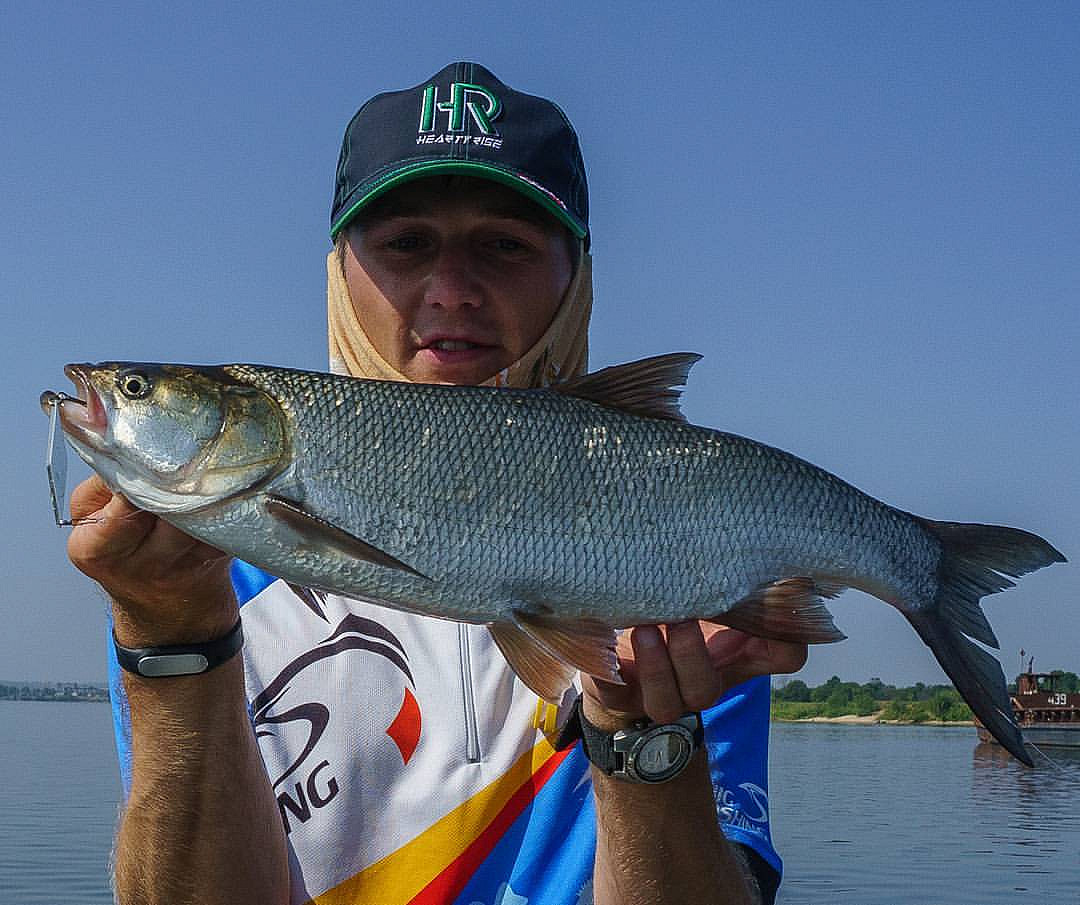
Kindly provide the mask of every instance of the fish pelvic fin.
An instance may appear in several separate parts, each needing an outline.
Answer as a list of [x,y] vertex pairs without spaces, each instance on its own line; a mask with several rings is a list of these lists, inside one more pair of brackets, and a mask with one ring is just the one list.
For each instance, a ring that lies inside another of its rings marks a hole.
[[619,672],[615,632],[611,626],[592,619],[562,619],[515,609],[512,621],[490,623],[487,628],[508,663],[527,686],[546,701],[558,705],[578,670],[615,684],[625,684]]
[[582,672],[615,684],[625,684],[619,672],[615,631],[610,625],[591,619],[563,619],[515,610],[514,616],[516,625],[521,629],[536,643]]
[[604,406],[639,416],[686,422],[679,406],[681,387],[685,386],[689,370],[702,356],[695,353],[670,353],[610,367],[553,385],[547,391],[589,400]]
[[847,637],[836,627],[831,614],[822,599],[838,596],[846,588],[834,582],[807,576],[780,579],[760,586],[725,612],[709,620],[764,638],[807,644],[830,643],[843,640]]
[[938,567],[938,589],[931,606],[904,613],[979,720],[1012,755],[1029,766],[1033,766],[1013,717],[1005,678],[997,659],[974,643],[971,638],[997,649],[998,642],[979,603],[982,597],[1011,587],[1013,578],[1066,559],[1061,553],[1041,537],[1023,530],[1000,526],[941,522],[915,517],[921,526],[941,544],[941,556]]
[[500,651],[517,676],[536,694],[544,700],[557,706],[572,683],[576,672],[575,668],[534,642],[529,635],[512,622],[495,622],[487,626],[492,637]]

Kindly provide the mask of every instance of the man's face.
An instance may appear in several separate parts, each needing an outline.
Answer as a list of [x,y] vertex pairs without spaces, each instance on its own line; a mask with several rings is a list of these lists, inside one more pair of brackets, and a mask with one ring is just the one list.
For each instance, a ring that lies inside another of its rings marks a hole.
[[[349,228],[344,261],[345,277],[359,321],[372,345],[391,366],[415,382],[478,384],[513,364],[537,342],[552,321],[573,274],[568,232],[532,202],[511,189],[490,181],[463,177],[436,177],[410,182],[379,199]],[[378,289],[372,293],[368,280]]]

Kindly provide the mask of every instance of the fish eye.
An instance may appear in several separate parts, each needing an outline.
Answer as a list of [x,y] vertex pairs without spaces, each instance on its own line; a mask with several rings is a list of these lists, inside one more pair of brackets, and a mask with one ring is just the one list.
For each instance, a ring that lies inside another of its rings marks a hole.
[[125,396],[131,399],[139,399],[144,398],[151,392],[153,385],[149,377],[141,371],[132,370],[120,373],[117,378],[117,386]]

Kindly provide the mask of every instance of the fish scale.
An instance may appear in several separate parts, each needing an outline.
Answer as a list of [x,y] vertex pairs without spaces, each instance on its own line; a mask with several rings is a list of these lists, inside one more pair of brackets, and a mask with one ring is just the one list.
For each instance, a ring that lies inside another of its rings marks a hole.
[[971,639],[997,646],[979,598],[1011,586],[1014,577],[1065,558],[1038,536],[1013,528],[936,522],[894,509],[800,458],[749,439],[686,423],[678,411],[676,389],[697,357],[681,353],[617,366],[546,389],[524,390],[394,383],[252,365],[209,367],[120,363],[68,366],[87,404],[61,410],[61,420],[74,448],[114,489],[192,535],[298,585],[361,598],[401,609],[487,626],[513,668],[541,696],[557,701],[576,668],[616,681],[613,628],[708,618],[765,637],[804,643],[842,639],[822,601],[848,587],[860,588],[901,610],[981,720],[1016,757],[1030,763],[1011,713],[1001,665]]
[[[846,576],[869,574],[925,606],[933,595],[930,581],[914,596],[900,577],[913,570],[888,561],[880,546],[922,560],[921,574],[928,574],[937,554],[929,539],[910,530],[907,544],[896,543],[906,524],[888,508],[795,457],[728,434],[664,420],[644,419],[570,397],[535,391],[418,389],[403,407],[397,384],[348,380],[334,395],[316,391],[319,375],[233,367],[230,373],[292,403],[283,407],[294,426],[296,467],[266,488],[311,504],[330,521],[366,538],[379,537],[381,547],[435,581],[427,584],[400,572],[371,590],[382,599],[422,604],[444,616],[478,622],[505,619],[516,605],[549,597],[567,615],[608,619],[613,605],[634,622],[716,617],[762,582],[807,571]],[[867,511],[856,516],[863,535],[822,518],[830,498],[860,500]],[[357,418],[346,430],[334,422],[337,395]],[[429,437],[422,457],[411,438]],[[326,464],[334,462],[334,480],[327,480]]]

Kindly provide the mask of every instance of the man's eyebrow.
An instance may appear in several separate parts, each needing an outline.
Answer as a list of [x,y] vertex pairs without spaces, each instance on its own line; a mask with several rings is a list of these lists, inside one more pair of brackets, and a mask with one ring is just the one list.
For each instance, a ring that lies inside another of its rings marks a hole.
[[[360,213],[356,219],[356,224],[370,226],[380,222],[417,217],[424,217],[432,215],[431,207],[422,204],[409,202],[401,203],[396,200],[382,205],[377,201],[372,204],[368,210]],[[480,208],[482,214],[489,217],[522,222],[548,229],[558,229],[558,224],[544,211],[530,202],[524,201],[520,204],[514,203],[493,205]]]

